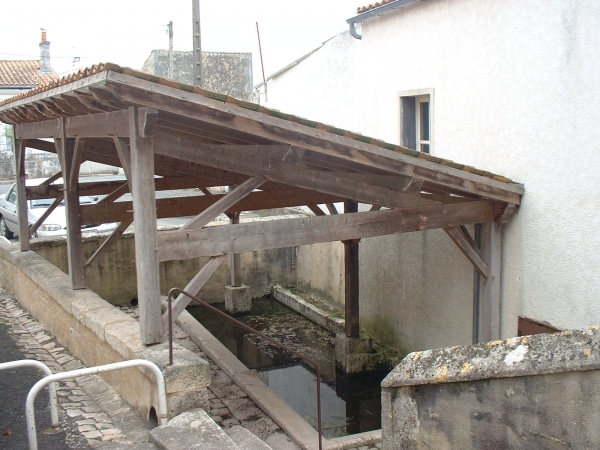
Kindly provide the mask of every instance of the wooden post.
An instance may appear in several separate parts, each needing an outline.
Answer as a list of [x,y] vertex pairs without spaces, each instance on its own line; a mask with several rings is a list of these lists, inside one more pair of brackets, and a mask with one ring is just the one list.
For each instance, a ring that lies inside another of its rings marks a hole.
[[[231,287],[237,287],[241,286],[242,282],[241,267],[241,253],[233,253],[230,255]],[[240,212],[234,212],[229,214],[230,220],[230,225],[239,224],[239,220]]]
[[79,196],[79,189],[78,176],[73,176],[74,172],[78,174],[79,168],[76,161],[76,153],[81,151],[76,149],[76,146],[84,143],[77,139],[69,138],[65,138],[65,127],[64,118],[60,118],[60,129],[61,139],[54,139],[62,170],[66,215],[67,237],[68,269],[72,289],[81,289],[85,288],[85,277],[83,247],[81,231],[81,222]]
[[481,225],[481,251],[483,258],[489,267],[489,275],[487,279],[480,277],[481,286],[480,291],[479,318],[479,342],[484,342],[496,340],[500,339],[500,306],[501,282],[502,224],[495,222],[488,222]]
[[[16,170],[15,169],[16,177],[17,205],[17,211],[19,223],[19,239],[20,251],[24,252],[30,250],[29,231],[28,215],[27,210],[26,187],[25,158],[26,149],[22,139],[14,139],[14,146]],[[15,131],[13,127],[13,137]]]
[[[344,247],[345,288],[345,319],[346,335],[349,337],[359,337],[359,239],[343,241]],[[349,201],[344,202],[345,213],[353,213],[358,212],[358,203]]]
[[162,335],[159,270],[155,189],[154,178],[154,167],[153,130],[148,128],[144,125],[153,121],[146,116],[155,113],[144,108],[130,107],[129,112],[132,188],[135,234],[135,247],[140,329],[142,342],[147,345],[160,342]]

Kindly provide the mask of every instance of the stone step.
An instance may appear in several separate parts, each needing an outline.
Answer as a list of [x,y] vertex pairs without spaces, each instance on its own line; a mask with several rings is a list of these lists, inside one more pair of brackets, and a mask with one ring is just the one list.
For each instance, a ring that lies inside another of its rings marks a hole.
[[167,425],[157,427],[150,431],[148,440],[162,450],[191,450],[195,449],[210,450],[239,450],[240,448],[210,417],[203,409],[195,409],[181,414],[172,419]]
[[235,442],[240,450],[273,450],[268,445],[255,435],[247,429],[240,426],[234,426],[230,428],[223,431]]

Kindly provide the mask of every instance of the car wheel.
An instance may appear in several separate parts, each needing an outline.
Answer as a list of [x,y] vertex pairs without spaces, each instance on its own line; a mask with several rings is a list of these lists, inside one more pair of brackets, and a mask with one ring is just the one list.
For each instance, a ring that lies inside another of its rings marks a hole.
[[14,233],[9,230],[3,217],[0,217],[0,235],[1,235],[8,239],[12,239],[14,237]]

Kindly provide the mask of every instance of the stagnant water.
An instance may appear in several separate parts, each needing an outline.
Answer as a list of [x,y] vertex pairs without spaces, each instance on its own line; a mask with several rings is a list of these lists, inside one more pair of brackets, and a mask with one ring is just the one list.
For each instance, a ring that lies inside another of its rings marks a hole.
[[[380,384],[386,373],[381,372],[358,376],[345,377],[335,368],[335,337],[328,332],[271,298],[254,299],[251,313],[235,318],[318,362],[322,378],[321,387],[322,421],[323,435],[328,438],[343,436],[381,428],[381,391]],[[256,369],[260,378],[309,423],[317,429],[316,375],[296,358],[286,352],[260,340],[257,336],[243,330],[203,307],[193,306],[188,311],[250,369]],[[224,311],[224,304],[212,305]]]

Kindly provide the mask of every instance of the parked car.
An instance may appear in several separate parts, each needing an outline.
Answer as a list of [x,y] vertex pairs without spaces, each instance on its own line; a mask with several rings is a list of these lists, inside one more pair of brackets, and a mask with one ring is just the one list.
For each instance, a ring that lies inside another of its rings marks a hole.
[[[17,204],[17,194],[14,182],[5,196],[0,196],[0,235],[10,239],[18,235],[19,231]],[[66,214],[64,201],[57,206],[36,231],[35,236],[40,237],[49,237],[64,236],[67,234],[66,223]],[[55,199],[37,199],[27,201],[28,207],[28,216],[29,226],[32,226],[53,203]],[[85,225],[81,228],[83,234],[94,234],[113,231],[119,225],[116,223]],[[81,205],[96,203],[96,198],[88,196],[80,196],[80,203]]]

